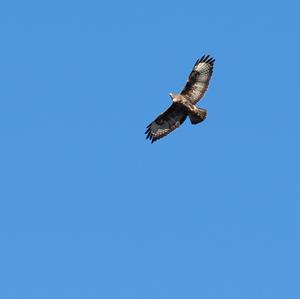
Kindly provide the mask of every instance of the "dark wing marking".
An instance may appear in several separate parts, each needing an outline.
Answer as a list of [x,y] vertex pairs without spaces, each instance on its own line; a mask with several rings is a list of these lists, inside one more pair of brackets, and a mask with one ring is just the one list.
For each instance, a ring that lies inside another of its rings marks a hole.
[[172,104],[167,110],[156,118],[153,122],[148,125],[145,134],[147,134],[146,139],[150,139],[152,143],[161,138],[165,136],[180,126],[185,120],[187,116],[187,114],[179,108],[176,104]]
[[184,96],[194,104],[202,98],[208,87],[210,78],[211,78],[213,71],[213,67],[215,59],[213,57],[203,55],[204,56],[197,60],[191,73],[190,73],[188,81],[180,94]]

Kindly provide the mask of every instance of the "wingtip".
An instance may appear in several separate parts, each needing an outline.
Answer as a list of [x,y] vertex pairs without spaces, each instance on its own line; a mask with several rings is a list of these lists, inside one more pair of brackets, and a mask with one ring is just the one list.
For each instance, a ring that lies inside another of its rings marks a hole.
[[205,62],[210,64],[213,65],[215,61],[214,57],[209,55],[208,53],[208,55],[204,55],[199,59],[197,60],[196,64],[200,63],[201,62]]
[[151,132],[150,130],[145,134],[147,134],[146,139],[147,140],[148,138],[151,142],[151,144],[158,140],[158,138],[155,138]]
[[153,141],[153,136],[151,132],[150,127],[151,123],[148,127],[147,125],[147,130],[145,132],[146,136],[146,140],[149,139],[150,139],[151,143],[153,143],[152,139]]
[[202,62],[204,60],[205,56],[204,54],[199,60],[198,58],[199,62]]

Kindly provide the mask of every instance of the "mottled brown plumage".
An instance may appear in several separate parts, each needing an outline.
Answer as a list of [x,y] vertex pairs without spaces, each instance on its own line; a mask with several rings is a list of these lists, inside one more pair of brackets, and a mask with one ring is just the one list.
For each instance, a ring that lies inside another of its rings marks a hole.
[[185,120],[189,116],[191,123],[196,124],[201,122],[207,117],[207,110],[196,107],[195,104],[202,98],[208,87],[210,78],[211,78],[215,59],[212,57],[203,55],[203,57],[197,60],[185,86],[180,94],[176,94],[170,93],[173,103],[165,112],[160,115],[151,123],[147,127],[145,134],[147,134],[146,138],[151,140],[152,143],[157,140],[165,136],[180,126]]

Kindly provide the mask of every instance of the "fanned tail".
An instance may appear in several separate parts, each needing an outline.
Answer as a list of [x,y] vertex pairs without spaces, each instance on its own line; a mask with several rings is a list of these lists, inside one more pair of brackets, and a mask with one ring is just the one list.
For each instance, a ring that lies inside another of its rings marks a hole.
[[198,108],[196,112],[192,113],[189,114],[189,119],[190,117],[191,124],[197,124],[203,121],[204,121],[204,120],[207,116],[207,110]]

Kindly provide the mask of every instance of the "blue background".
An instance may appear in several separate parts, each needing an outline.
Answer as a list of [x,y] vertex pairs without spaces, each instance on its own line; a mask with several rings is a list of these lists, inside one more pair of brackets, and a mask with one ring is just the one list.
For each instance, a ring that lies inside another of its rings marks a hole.
[[[0,157],[0,268],[0,298],[123,298],[192,298],[218,299],[263,298],[300,298],[300,274],[299,109],[299,74],[300,70],[299,5],[296,1],[253,1],[3,1],[0,6],[0,134],[1,138]],[[146,125],[170,105],[169,92],[179,92],[184,85],[195,61],[204,54],[211,54],[216,58],[214,74],[208,91],[199,106],[208,110],[208,118],[197,127],[188,122],[167,137],[151,145],[144,135]]]

